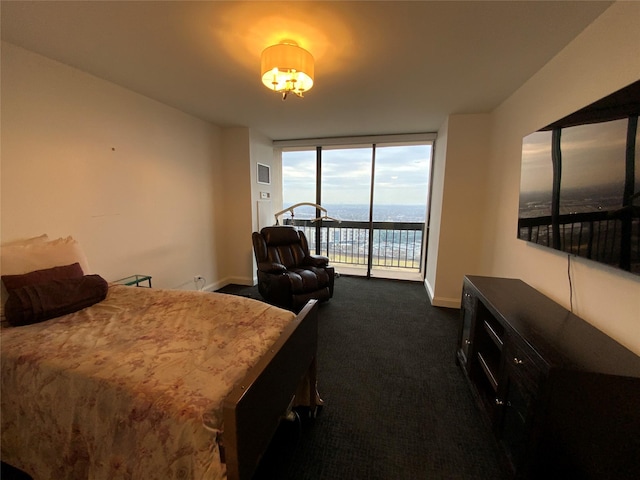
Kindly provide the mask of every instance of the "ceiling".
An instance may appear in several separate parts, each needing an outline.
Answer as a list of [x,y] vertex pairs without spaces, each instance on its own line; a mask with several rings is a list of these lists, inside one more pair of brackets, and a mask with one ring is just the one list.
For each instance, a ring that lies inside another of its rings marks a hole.
[[[253,2],[233,1],[145,1],[17,2],[1,1],[2,39],[59,61],[223,127],[247,126],[277,140],[339,136],[435,132],[450,113],[488,113],[514,92],[612,3],[593,1],[411,1],[335,2],[325,1]],[[314,55],[316,63],[315,86],[302,99],[292,96],[283,101],[279,95],[266,89],[260,81],[260,53],[265,47],[291,38]]]

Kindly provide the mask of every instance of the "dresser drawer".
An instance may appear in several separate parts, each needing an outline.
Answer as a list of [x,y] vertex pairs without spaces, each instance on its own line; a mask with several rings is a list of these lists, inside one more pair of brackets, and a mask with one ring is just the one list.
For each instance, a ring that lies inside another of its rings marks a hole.
[[462,308],[466,308],[475,311],[475,307],[477,303],[478,299],[473,293],[473,291],[463,286],[462,303]]
[[510,378],[521,385],[527,390],[533,392],[537,391],[540,383],[547,374],[548,368],[546,364],[528,344],[515,335],[511,334],[506,339],[504,358],[504,365]]

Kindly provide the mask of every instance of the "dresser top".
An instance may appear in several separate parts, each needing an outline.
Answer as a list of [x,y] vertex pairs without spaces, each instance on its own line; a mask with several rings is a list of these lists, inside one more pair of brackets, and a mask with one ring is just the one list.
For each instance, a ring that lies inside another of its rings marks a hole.
[[472,288],[491,312],[504,326],[513,330],[552,368],[557,367],[640,378],[640,357],[584,320],[564,308],[521,280],[517,279],[475,276],[466,276],[465,285]]

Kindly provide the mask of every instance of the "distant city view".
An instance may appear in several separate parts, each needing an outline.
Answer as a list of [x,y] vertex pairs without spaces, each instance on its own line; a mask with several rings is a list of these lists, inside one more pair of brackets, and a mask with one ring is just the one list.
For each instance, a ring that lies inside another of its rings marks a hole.
[[[371,237],[372,266],[419,270],[421,264],[422,254],[423,233],[426,209],[425,205],[374,205],[374,222],[389,222],[388,228],[375,228],[370,238],[369,227],[357,226],[349,222],[369,222],[369,205],[322,205],[328,212],[328,216],[341,221],[341,223],[329,221],[323,223],[320,242],[321,252],[331,258],[332,263],[366,266],[368,257]],[[295,209],[294,221],[299,222],[316,218],[315,207],[303,206]],[[315,225],[305,224],[304,230],[312,249],[315,249]],[[291,219],[289,215],[284,215],[284,223]]]

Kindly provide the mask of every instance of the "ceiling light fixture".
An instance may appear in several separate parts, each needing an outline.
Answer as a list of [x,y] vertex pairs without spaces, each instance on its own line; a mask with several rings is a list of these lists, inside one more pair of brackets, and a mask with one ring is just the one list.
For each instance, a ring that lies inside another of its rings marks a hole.
[[270,89],[281,94],[284,101],[289,93],[293,93],[299,97],[312,88],[314,81],[314,58],[309,52],[298,46],[296,42],[290,40],[286,40],[281,43],[268,47],[262,52],[261,61],[261,69],[262,83]]

